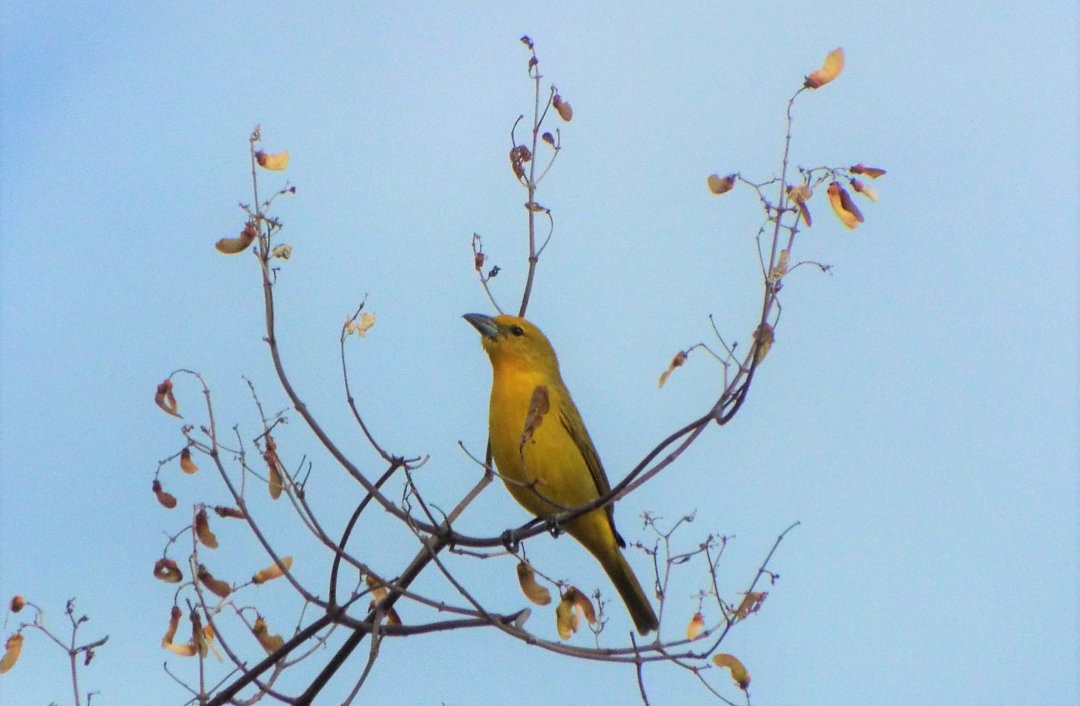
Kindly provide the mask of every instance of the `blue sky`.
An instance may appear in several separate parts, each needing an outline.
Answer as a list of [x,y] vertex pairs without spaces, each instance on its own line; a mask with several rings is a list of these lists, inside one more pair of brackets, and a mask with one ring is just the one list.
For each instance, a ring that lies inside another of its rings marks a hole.
[[[470,236],[477,231],[503,273],[494,283],[504,307],[517,298],[524,269],[522,195],[507,166],[510,124],[531,106],[521,33],[535,38],[543,72],[575,106],[559,158],[540,195],[558,223],[540,270],[530,314],[556,344],[567,380],[612,477],[621,477],[663,436],[708,408],[721,386],[721,368],[697,355],[658,393],[655,380],[675,351],[712,336],[707,316],[745,346],[760,296],[754,238],[761,212],[749,191],[711,197],[704,177],[733,170],[763,180],[778,171],[785,100],[832,47],[844,46],[848,67],[836,82],[797,103],[793,161],[806,166],[872,163],[890,170],[858,231],[844,231],[819,200],[799,255],[833,265],[831,276],[804,269],[787,280],[777,341],[735,423],[709,432],[678,464],[617,506],[623,534],[644,539],[637,516],[646,509],[670,520],[696,510],[696,522],[678,536],[690,547],[710,532],[734,535],[718,579],[736,596],[783,527],[800,520],[770,565],[780,576],[761,612],[736,628],[724,647],[748,664],[754,704],[1045,704],[1077,701],[1077,334],[1077,10],[1074,2],[1012,3],[599,5],[587,10],[572,4],[415,5],[391,10],[346,2],[312,7],[230,3],[134,7],[110,3],[6,3],[1,13],[0,202],[0,597],[21,593],[46,608],[49,625],[63,631],[62,604],[73,595],[91,619],[85,637],[112,636],[82,679],[98,703],[183,703],[186,694],[162,672],[159,642],[173,594],[149,574],[180,514],[158,508],[148,490],[157,463],[183,445],[177,426],[152,405],[153,386],[177,367],[201,370],[212,387],[219,417],[255,436],[259,423],[242,375],[252,379],[269,410],[285,408],[261,341],[258,274],[251,258],[219,256],[212,244],[243,224],[236,203],[248,197],[246,135],[260,122],[268,149],[292,152],[288,177],[299,191],[278,208],[294,251],[278,286],[282,351],[301,395],[366,468],[378,468],[347,417],[336,356],[339,325],[365,295],[379,323],[348,351],[362,406],[384,444],[402,454],[431,454],[421,482],[435,501],[450,505],[478,474],[456,442],[482,452],[490,368],[461,313],[491,309],[471,270]],[[629,703],[638,692],[630,669],[561,660],[488,631],[388,643],[368,687],[370,697],[408,703]],[[19,666],[0,679],[3,703],[70,703],[63,654],[30,633]],[[280,441],[294,460],[311,455],[322,516],[338,524],[360,497],[294,418]],[[522,605],[508,561],[457,562],[468,582],[501,611]],[[267,528],[309,582],[321,586],[326,562],[305,547],[285,507],[265,506]],[[580,584],[608,586],[571,540],[538,540],[529,552]],[[493,535],[525,517],[501,488],[492,487],[462,523],[462,531]],[[673,667],[646,671],[653,704],[712,703],[690,675]],[[694,610],[702,577],[687,571],[670,595],[664,631],[677,636]],[[217,566],[257,568],[264,563],[237,527],[220,527]],[[393,533],[361,536],[357,553],[390,571],[409,540]],[[184,478],[163,476],[183,504],[226,500],[210,473]],[[297,613],[284,585],[256,597],[280,613],[284,633]],[[198,391],[188,381],[177,387],[184,411],[196,412]],[[193,679],[193,665],[171,657],[170,667]],[[537,612],[532,628],[554,635]]]

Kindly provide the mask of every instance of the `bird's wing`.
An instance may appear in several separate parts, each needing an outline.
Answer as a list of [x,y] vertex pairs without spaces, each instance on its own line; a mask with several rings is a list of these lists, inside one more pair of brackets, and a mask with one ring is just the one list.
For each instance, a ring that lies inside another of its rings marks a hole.
[[[560,423],[570,436],[581,455],[589,471],[598,492],[598,497],[607,494],[610,490],[610,484],[597,453],[578,410],[572,403],[564,400],[559,409],[559,419]],[[613,509],[613,505],[609,504],[604,508],[619,547],[625,547],[625,542],[615,528]]]

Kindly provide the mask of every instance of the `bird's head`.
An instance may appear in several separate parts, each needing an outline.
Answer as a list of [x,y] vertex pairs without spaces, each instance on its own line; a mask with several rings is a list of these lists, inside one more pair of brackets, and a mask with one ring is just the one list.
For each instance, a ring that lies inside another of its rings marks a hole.
[[507,315],[492,317],[482,314],[465,314],[464,318],[481,333],[483,347],[495,368],[520,366],[545,370],[559,370],[555,353],[549,341],[537,327],[523,318]]

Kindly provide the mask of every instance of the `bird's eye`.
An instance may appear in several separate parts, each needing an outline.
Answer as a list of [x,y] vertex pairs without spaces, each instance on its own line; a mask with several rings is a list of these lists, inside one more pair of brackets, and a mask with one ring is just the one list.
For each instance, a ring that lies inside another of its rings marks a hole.
[[519,337],[524,335],[524,330],[520,325],[515,325],[509,330],[515,337]]

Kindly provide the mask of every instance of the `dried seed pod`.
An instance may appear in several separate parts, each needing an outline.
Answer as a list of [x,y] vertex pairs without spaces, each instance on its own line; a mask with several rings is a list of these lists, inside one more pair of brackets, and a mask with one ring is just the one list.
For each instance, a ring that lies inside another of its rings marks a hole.
[[182,418],[177,411],[177,403],[173,393],[173,383],[167,379],[157,386],[155,394],[155,402],[162,410],[175,417]]
[[564,596],[557,605],[556,610],[556,623],[557,631],[560,637],[565,640],[570,638],[574,632],[578,629],[580,621],[578,614],[574,609],[574,604],[573,599],[569,600]]
[[181,451],[180,458],[180,466],[182,471],[187,474],[193,474],[198,471],[198,467],[194,462],[191,457],[190,447],[186,447]]
[[157,578],[167,583],[180,583],[183,579],[183,575],[174,560],[167,558],[162,558],[155,563],[154,568],[153,575]]
[[582,592],[574,587],[569,592],[576,607],[588,623],[592,624],[596,624],[596,614],[592,603],[588,597]]
[[255,156],[258,164],[265,169],[273,171],[281,171],[287,168],[289,161],[289,153],[285,151],[278,153],[270,154],[261,150],[256,152]]
[[753,332],[752,337],[757,345],[754,352],[755,360],[759,363],[763,361],[767,355],[774,341],[774,332],[772,326],[767,323],[763,323]]
[[221,238],[216,242],[215,247],[218,251],[224,254],[237,254],[246,250],[254,241],[258,234],[258,230],[254,222],[249,221],[237,237],[231,238]]
[[854,191],[863,195],[870,199],[871,201],[876,202],[880,199],[876,189],[856,178],[851,178],[850,183]]
[[537,605],[548,605],[551,601],[551,595],[549,590],[537,582],[535,576],[535,572],[531,566],[525,562],[520,562],[516,569],[520,587],[527,599]]
[[560,94],[555,94],[552,98],[552,105],[560,116],[560,118],[567,122],[571,121],[573,116],[573,111],[569,102],[562,98]]
[[716,174],[711,174],[707,179],[707,185],[710,191],[716,195],[721,195],[729,191],[733,188],[735,181],[735,175],[732,174],[722,177]]
[[686,634],[688,640],[693,640],[697,638],[704,626],[704,618],[701,612],[697,611],[693,616],[687,627]]
[[197,571],[197,576],[202,585],[220,598],[227,598],[231,592],[231,586],[226,582],[215,578],[204,566],[200,564]]
[[864,220],[862,214],[855,205],[848,192],[836,181],[832,181],[827,190],[830,205],[838,218],[848,229],[854,229]]
[[658,387],[662,388],[672,373],[676,368],[680,367],[686,362],[688,355],[686,351],[679,351],[673,358],[668,367],[661,375],[658,383]]
[[849,168],[849,171],[855,174],[862,174],[874,179],[882,176],[886,174],[886,170],[879,168],[867,166],[861,163],[859,163]]
[[747,690],[750,682],[750,677],[747,670],[740,660],[730,654],[722,653],[713,656],[712,661],[719,667],[725,667],[729,668],[733,679],[744,692]]
[[155,479],[152,483],[152,489],[159,503],[164,507],[168,509],[172,509],[176,507],[177,501],[173,495],[163,490],[162,486],[159,480]]
[[749,592],[744,595],[744,598],[735,612],[735,620],[742,620],[751,614],[757,612],[768,595],[768,592]]
[[24,638],[21,632],[16,632],[8,638],[5,644],[5,651],[2,657],[0,657],[0,674],[8,672],[16,663],[19,658]]
[[178,606],[174,605],[171,610],[169,623],[165,634],[162,639],[162,646],[166,646],[172,643],[178,628],[179,622],[182,612]]
[[805,78],[804,85],[806,88],[815,89],[822,87],[836,78],[842,72],[844,65],[844,53],[842,49],[838,47],[828,53],[821,69],[813,72]]
[[208,652],[208,646],[205,639],[200,616],[198,612],[194,610],[191,612],[192,634],[192,644],[198,653],[204,658]]
[[196,648],[194,644],[190,643],[180,644],[169,643],[162,646],[179,656],[186,657],[190,657],[196,655]]
[[269,654],[283,646],[284,640],[280,635],[270,634],[267,626],[262,616],[258,616],[252,628],[253,633],[260,644]]
[[291,570],[293,560],[291,556],[285,556],[280,559],[280,564],[276,563],[257,572],[252,578],[252,582],[257,585],[281,577],[286,570]]
[[204,507],[199,509],[195,517],[195,533],[201,543],[208,548],[218,548],[218,542],[215,535],[209,528],[206,509]]

